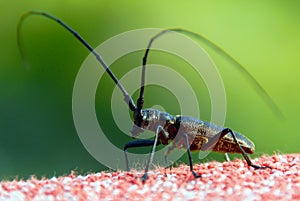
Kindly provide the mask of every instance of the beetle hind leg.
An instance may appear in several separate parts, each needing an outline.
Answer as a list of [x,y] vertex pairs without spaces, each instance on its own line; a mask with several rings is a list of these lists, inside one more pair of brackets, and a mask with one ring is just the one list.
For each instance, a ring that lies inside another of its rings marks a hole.
[[268,168],[272,169],[272,167],[268,166],[261,166],[253,164],[252,162],[244,150],[240,145],[238,142],[236,137],[234,133],[231,129],[227,128],[220,132],[223,133],[220,135],[224,136],[229,133],[230,133],[233,138],[235,142],[238,146],[244,159],[245,159],[248,165],[249,166],[250,166],[256,169],[264,169]]

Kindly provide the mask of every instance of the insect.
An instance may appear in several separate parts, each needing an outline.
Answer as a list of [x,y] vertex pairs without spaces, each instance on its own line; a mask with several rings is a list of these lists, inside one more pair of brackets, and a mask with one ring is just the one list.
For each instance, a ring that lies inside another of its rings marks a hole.
[[146,130],[153,131],[155,134],[153,139],[139,139],[125,144],[124,149],[125,158],[127,170],[130,170],[127,152],[129,148],[140,147],[152,147],[142,180],[144,181],[148,179],[148,171],[153,159],[155,151],[157,145],[167,145],[172,143],[165,155],[166,163],[168,154],[175,148],[183,148],[187,150],[190,170],[196,179],[202,176],[194,171],[191,151],[210,150],[217,152],[228,153],[237,153],[242,154],[248,165],[256,169],[272,168],[268,166],[260,166],[252,163],[247,154],[253,154],[255,148],[254,143],[249,139],[243,135],[228,128],[224,128],[220,126],[191,117],[179,115],[174,115],[151,108],[143,109],[144,99],[144,88],[146,72],[147,58],[153,42],[160,36],[169,32],[178,32],[188,34],[201,40],[209,45],[223,56],[232,62],[244,73],[263,96],[270,107],[279,114],[280,112],[276,105],[267,93],[245,68],[218,46],[202,36],[196,33],[182,29],[168,29],[160,32],[151,39],[146,49],[142,62],[143,65],[142,70],[141,84],[139,97],[135,105],[133,100],[102,58],[79,34],[68,25],[58,18],[42,11],[30,11],[22,16],[18,25],[18,45],[24,62],[25,60],[24,55],[21,48],[20,31],[23,22],[29,15],[40,15],[55,21],[75,36],[95,57],[118,87],[122,92],[126,103],[133,114],[134,125],[131,132],[134,139]]

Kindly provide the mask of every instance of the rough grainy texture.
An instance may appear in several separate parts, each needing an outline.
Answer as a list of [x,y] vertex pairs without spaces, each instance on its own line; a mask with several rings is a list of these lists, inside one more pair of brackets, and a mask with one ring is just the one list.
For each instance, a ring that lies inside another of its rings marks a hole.
[[2,181],[0,188],[0,200],[11,200],[15,201],[22,200],[115,200],[205,200],[300,200],[300,154],[291,154],[289,155],[283,155],[265,156],[252,160],[255,164],[272,166],[274,169],[255,170],[247,165],[244,160],[235,160],[231,162],[212,162],[194,165],[195,171],[202,174],[202,178],[195,179],[190,172],[188,166],[184,165],[171,169],[157,169],[149,173],[149,179],[143,184],[140,179],[143,173],[135,171],[131,172],[120,172],[122,171],[107,173],[103,172],[84,176],[76,176],[73,172],[68,176],[39,180],[32,178],[26,181]]

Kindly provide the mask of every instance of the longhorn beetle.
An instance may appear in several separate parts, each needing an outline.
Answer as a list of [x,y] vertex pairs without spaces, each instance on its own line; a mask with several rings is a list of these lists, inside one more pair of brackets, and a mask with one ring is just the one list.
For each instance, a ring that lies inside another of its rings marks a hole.
[[280,114],[280,111],[276,105],[267,93],[248,71],[239,63],[234,58],[229,55],[221,48],[199,34],[183,29],[167,29],[162,31],[156,35],[150,40],[145,52],[142,62],[142,72],[140,92],[136,105],[133,100],[99,54],[74,30],[68,25],[58,18],[42,11],[29,11],[22,16],[17,27],[17,36],[18,46],[24,62],[26,62],[21,46],[20,35],[20,30],[24,20],[31,15],[40,15],[55,21],[66,29],[71,33],[95,56],[98,61],[104,68],[111,78],[122,92],[124,96],[124,100],[133,114],[134,125],[131,131],[132,137],[136,137],[145,130],[149,130],[155,133],[154,139],[139,139],[125,144],[124,149],[127,170],[130,171],[127,153],[128,148],[152,146],[152,149],[147,162],[144,175],[141,177],[144,182],[148,177],[147,172],[152,162],[156,146],[160,144],[165,145],[172,144],[164,155],[167,163],[167,155],[175,148],[185,148],[187,151],[190,169],[195,178],[202,177],[193,170],[193,164],[191,155],[191,151],[199,150],[210,150],[225,153],[240,153],[246,161],[248,165],[256,169],[272,168],[269,166],[260,166],[252,163],[247,154],[254,154],[254,143],[246,137],[239,133],[233,131],[229,128],[224,128],[211,123],[196,119],[191,117],[179,115],[174,116],[168,113],[153,109],[143,109],[144,99],[144,88],[147,58],[153,42],[162,35],[171,32],[178,32],[192,36],[203,41],[224,57],[228,59],[244,73],[258,90],[268,104],[276,112]]

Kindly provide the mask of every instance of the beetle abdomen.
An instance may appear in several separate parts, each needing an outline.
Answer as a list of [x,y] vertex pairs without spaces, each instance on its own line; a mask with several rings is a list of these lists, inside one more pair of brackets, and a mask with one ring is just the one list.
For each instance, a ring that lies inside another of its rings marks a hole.
[[[211,123],[190,117],[184,116],[176,116],[176,123],[180,125],[177,133],[175,137],[180,137],[184,132],[188,135],[190,146],[191,151],[201,150],[203,144],[211,142],[209,141],[224,129],[224,128]],[[234,140],[230,133],[227,133],[224,137],[219,139],[215,144],[212,149],[212,151],[227,153],[241,153],[241,150]],[[239,144],[244,150],[245,152],[250,154],[254,153],[255,146],[253,142],[249,139],[238,132],[234,132],[235,135]],[[179,147],[183,147],[180,144]]]

